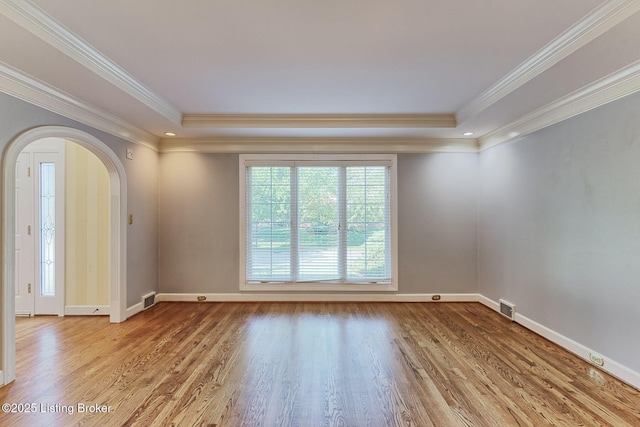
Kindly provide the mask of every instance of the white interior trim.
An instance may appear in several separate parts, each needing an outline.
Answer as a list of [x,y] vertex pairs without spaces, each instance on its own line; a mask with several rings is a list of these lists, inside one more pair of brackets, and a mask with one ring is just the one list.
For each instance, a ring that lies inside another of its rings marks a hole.
[[116,116],[101,110],[28,75],[0,61],[0,91],[47,110],[103,131],[131,142],[157,151],[159,138],[127,122]]
[[621,98],[627,96],[640,90],[640,60],[611,74],[525,115],[519,119],[480,138],[480,151],[515,139],[552,125]]
[[[363,154],[359,155],[339,154],[240,154],[239,159],[239,214],[239,291],[258,292],[262,291],[273,292],[302,291],[321,292],[374,292],[379,291],[394,292],[398,291],[398,235],[397,224],[398,220],[397,199],[397,156],[393,154]],[[390,223],[391,265],[391,282],[387,284],[333,284],[317,282],[305,284],[277,284],[255,285],[246,283],[246,220],[246,170],[248,166],[257,162],[265,162],[272,165],[279,161],[284,162],[347,162],[387,162],[390,166],[390,211],[391,219]]]
[[127,225],[127,187],[126,176],[123,165],[115,153],[105,144],[92,135],[76,129],[58,126],[42,126],[25,132],[16,137],[6,148],[3,159],[3,169],[2,206],[3,220],[1,232],[3,257],[2,272],[2,364],[1,368],[5,374],[5,383],[15,380],[15,264],[15,169],[18,155],[27,145],[38,140],[49,137],[60,138],[75,142],[91,151],[101,160],[109,173],[111,198],[110,205],[110,294],[111,298],[110,313],[110,322],[117,323],[125,320],[126,307]]
[[177,125],[181,122],[182,114],[177,108],[148,88],[125,70],[96,49],[80,37],[62,25],[33,3],[25,0],[0,0],[0,12],[14,22],[68,56],[112,84]]
[[65,306],[64,312],[65,316],[69,315],[80,316],[101,316],[110,315],[110,306],[100,305],[92,305],[94,306],[86,305],[74,305],[72,306]]
[[144,306],[142,302],[140,302],[126,309],[126,317],[127,319],[143,311],[144,311]]
[[239,114],[235,115],[227,114],[184,114],[182,120],[182,127],[187,128],[302,128],[308,129],[325,128],[456,128],[456,120],[454,114],[339,114],[335,115],[323,114]]
[[499,313],[500,313],[499,307],[499,303],[488,298],[480,294],[478,294],[478,302],[479,302],[484,305]]
[[[545,338],[593,365],[596,368],[602,370],[624,382],[640,390],[640,373],[637,372],[603,355],[604,362],[604,366],[598,366],[592,363],[590,359],[590,354],[593,353],[599,354],[599,353],[557,332],[517,312],[516,312],[514,321],[526,328]],[[479,302],[499,313],[499,303],[479,294]]]
[[160,140],[160,152],[240,153],[291,153],[295,152],[332,153],[420,153],[443,152],[460,152],[477,153],[479,148],[477,139],[451,138],[330,138],[270,138],[210,138],[176,139],[165,138]]
[[[198,302],[198,297],[205,297],[204,302],[477,302],[479,295],[474,293],[446,294],[412,294],[390,293],[360,293],[354,294],[316,293],[309,293],[194,293],[157,293],[155,302]],[[433,295],[439,295],[441,300],[433,301]]]
[[640,3],[636,0],[609,0],[602,4],[530,57],[485,91],[458,110],[456,118],[459,125],[486,109],[528,82],[596,38],[603,34],[640,10]]

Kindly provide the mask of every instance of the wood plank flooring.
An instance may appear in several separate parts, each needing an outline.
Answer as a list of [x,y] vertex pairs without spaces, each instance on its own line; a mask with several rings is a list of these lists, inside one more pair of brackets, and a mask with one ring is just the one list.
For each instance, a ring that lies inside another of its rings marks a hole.
[[109,324],[107,317],[17,318],[17,382],[0,389],[0,403],[35,404],[36,413],[0,413],[0,426],[171,426],[506,426],[577,425],[640,426],[640,392],[618,381],[540,337],[477,303],[161,303],[121,324]]

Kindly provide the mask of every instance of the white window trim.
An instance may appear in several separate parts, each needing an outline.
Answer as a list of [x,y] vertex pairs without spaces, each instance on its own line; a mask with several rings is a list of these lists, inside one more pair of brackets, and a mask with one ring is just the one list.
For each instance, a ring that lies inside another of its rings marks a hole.
[[[397,212],[397,155],[393,154],[315,154],[311,155],[297,154],[240,154],[239,159],[239,231],[240,235],[239,244],[240,283],[238,290],[248,292],[272,292],[295,291],[322,292],[398,292],[398,253]],[[335,284],[316,282],[301,284],[280,283],[258,284],[248,284],[246,280],[246,222],[247,218],[246,207],[246,167],[262,163],[271,165],[276,161],[324,162],[346,162],[353,164],[368,162],[384,162],[390,165],[391,237],[391,283],[379,284]]]

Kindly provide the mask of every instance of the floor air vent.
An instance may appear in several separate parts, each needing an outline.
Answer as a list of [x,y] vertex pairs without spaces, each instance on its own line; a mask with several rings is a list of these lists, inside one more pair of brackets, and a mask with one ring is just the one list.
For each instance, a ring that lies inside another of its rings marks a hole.
[[157,293],[153,292],[146,295],[142,297],[143,305],[143,309],[145,310],[155,304],[155,296],[156,294]]
[[516,307],[515,305],[504,300],[499,300],[500,308],[500,313],[512,320],[512,321],[515,320],[515,315]]

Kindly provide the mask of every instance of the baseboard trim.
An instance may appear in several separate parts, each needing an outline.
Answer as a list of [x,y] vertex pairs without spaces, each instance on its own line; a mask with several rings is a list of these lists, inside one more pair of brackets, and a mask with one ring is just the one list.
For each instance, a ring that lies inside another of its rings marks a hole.
[[499,312],[499,303],[492,300],[480,294],[479,295],[478,302],[490,308],[495,311]]
[[128,319],[141,312],[144,310],[144,306],[143,306],[142,302],[140,302],[126,309],[126,319]]
[[[557,332],[519,313],[516,313],[514,321],[519,324],[565,349],[591,364],[595,368],[599,369],[611,375],[640,391],[640,373],[633,370],[603,355],[604,365],[599,367],[590,360],[590,353],[601,354]],[[492,300],[479,294],[479,302],[499,313],[499,303]]]
[[73,306],[65,306],[64,312],[65,316],[97,316],[110,315],[110,305],[94,305],[90,306],[80,305],[75,305]]
[[[155,302],[199,302],[198,298],[205,297],[204,302],[478,302],[479,294],[398,294],[376,293],[341,294],[303,293],[203,293],[199,294],[193,293],[157,293]],[[439,300],[432,300],[435,295],[441,296]]]

